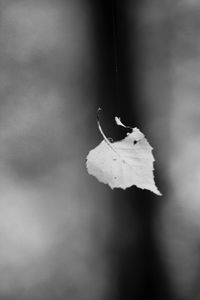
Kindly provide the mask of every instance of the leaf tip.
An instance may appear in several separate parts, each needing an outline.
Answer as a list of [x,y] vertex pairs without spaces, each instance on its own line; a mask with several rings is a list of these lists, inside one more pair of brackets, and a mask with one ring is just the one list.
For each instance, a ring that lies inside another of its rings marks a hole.
[[121,121],[120,117],[117,117],[116,115],[115,120],[116,124],[119,126],[126,127]]

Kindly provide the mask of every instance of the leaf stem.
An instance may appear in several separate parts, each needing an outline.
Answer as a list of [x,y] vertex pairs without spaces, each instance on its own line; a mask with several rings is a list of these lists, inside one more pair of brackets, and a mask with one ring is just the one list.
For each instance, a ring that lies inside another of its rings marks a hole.
[[97,124],[100,132],[108,146],[117,154],[118,154],[112,146],[112,145],[109,140],[104,133],[101,127],[100,122],[99,113],[103,110],[100,108],[98,108],[97,113]]

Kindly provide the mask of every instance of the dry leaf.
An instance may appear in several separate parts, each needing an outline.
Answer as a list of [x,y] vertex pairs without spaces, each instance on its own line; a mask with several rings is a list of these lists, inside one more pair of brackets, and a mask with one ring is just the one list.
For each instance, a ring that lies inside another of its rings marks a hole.
[[[138,128],[132,128],[132,132],[127,134],[127,135],[123,140],[116,142],[110,142],[106,137],[102,130],[98,119],[98,127],[104,139],[98,146],[89,152],[86,164],[88,173],[96,177],[99,181],[109,185],[112,188],[120,188],[125,189],[134,185],[142,189],[146,189],[151,191],[158,195],[161,195],[155,184],[153,170],[154,170],[153,166],[154,158],[152,154],[152,148],[143,134]],[[126,126],[116,116],[115,120],[117,125],[122,126],[126,128],[130,128]]]

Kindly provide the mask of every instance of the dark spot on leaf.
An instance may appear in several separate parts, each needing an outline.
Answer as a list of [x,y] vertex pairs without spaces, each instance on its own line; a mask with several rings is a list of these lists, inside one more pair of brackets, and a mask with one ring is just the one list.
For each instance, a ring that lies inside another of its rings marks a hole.
[[113,161],[116,161],[116,158],[113,158]]
[[114,179],[117,179],[117,177],[114,177]]
[[137,142],[135,139],[133,142],[134,145],[138,143]]

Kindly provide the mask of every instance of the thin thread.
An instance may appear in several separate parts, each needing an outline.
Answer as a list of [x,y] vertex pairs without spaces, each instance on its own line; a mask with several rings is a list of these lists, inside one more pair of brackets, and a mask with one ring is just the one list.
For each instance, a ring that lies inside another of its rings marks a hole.
[[112,0],[112,16],[113,38],[114,57],[114,61],[115,75],[115,84],[116,94],[117,102],[118,114],[120,111],[120,99],[119,82],[119,76],[118,59],[117,42],[117,23],[115,9],[115,3],[114,5],[115,0]]

